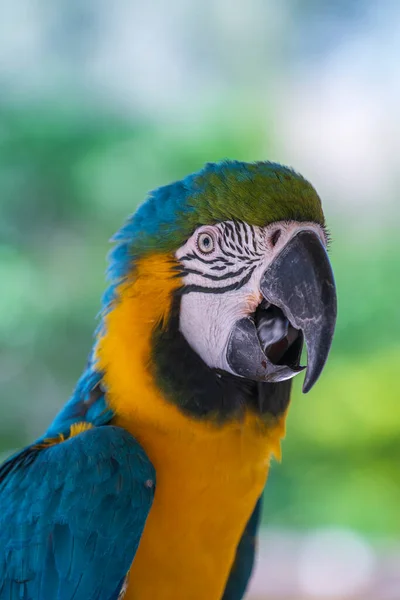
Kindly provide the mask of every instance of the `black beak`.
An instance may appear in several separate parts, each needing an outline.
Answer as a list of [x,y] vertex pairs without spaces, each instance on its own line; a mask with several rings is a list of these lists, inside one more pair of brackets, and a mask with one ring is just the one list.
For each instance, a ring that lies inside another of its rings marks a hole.
[[238,375],[260,381],[276,382],[291,378],[305,368],[299,365],[304,337],[307,347],[308,363],[303,389],[304,394],[310,390],[320,375],[327,359],[332,341],[336,320],[337,308],[334,278],[326,250],[316,234],[303,230],[296,234],[281,251],[267,269],[261,279],[260,289],[265,300],[256,312],[254,318],[246,317],[237,322],[229,341],[227,356],[228,365]]

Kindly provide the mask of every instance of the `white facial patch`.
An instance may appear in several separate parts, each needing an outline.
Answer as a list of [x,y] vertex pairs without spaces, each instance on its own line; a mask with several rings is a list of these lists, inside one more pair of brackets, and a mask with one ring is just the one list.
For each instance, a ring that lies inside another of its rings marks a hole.
[[189,344],[209,367],[231,371],[226,360],[226,349],[230,334],[234,325],[239,319],[253,314],[262,299],[260,288],[261,278],[268,266],[287,243],[299,230],[312,230],[326,243],[324,232],[321,227],[313,223],[278,222],[266,227],[258,227],[239,222],[225,221],[212,226],[201,226],[175,254],[182,267],[184,285],[180,311],[180,329]]

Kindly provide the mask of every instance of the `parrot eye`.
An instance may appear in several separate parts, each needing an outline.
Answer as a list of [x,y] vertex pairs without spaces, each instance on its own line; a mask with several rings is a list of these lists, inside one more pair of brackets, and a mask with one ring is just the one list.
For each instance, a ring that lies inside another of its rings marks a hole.
[[214,250],[215,246],[215,242],[213,237],[211,233],[207,232],[203,232],[198,235],[197,242],[197,246],[200,251],[204,254],[208,254],[212,252]]

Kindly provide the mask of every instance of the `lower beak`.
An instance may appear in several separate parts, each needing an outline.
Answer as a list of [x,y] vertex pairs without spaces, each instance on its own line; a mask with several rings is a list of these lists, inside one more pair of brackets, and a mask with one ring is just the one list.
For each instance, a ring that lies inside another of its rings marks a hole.
[[261,278],[260,289],[265,299],[253,317],[246,317],[238,321],[232,331],[228,344],[227,361],[232,371],[240,376],[259,381],[272,382],[282,381],[293,377],[304,369],[299,363],[304,338],[306,343],[308,360],[303,392],[308,392],[316,382],[322,371],[328,356],[333,337],[337,311],[336,292],[333,274],[325,248],[315,233],[303,229],[289,241],[269,266]]

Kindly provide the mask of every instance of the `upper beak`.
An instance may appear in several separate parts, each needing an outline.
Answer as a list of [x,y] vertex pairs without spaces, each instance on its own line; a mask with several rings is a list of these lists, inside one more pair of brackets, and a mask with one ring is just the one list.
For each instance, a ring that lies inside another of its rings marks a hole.
[[241,376],[256,380],[273,382],[291,378],[303,369],[299,364],[303,336],[306,343],[308,360],[303,392],[308,392],[316,382],[322,371],[328,356],[333,337],[337,311],[336,291],[333,274],[325,248],[316,234],[308,230],[302,230],[292,237],[269,266],[261,278],[260,287],[261,292],[267,302],[268,310],[264,312],[261,328],[267,329],[267,333],[263,333],[251,317],[244,318],[237,322],[229,341],[227,356],[228,363],[232,370]]

